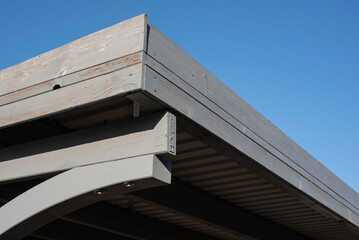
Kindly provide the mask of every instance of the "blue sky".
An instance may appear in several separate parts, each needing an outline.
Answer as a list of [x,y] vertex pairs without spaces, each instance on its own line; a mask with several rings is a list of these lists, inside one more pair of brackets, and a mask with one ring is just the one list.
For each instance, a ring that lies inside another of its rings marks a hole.
[[186,1],[135,1],[75,1],[35,0],[31,1],[3,0],[0,3],[0,69],[11,66],[104,28],[143,13],[147,13],[150,22],[182,48],[267,118],[353,188],[359,192],[359,15],[359,1],[312,1],[306,0],[240,1]]

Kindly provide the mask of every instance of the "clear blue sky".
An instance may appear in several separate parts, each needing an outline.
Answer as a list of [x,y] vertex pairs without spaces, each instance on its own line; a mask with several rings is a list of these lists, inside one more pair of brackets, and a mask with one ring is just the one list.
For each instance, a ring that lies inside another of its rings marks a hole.
[[0,4],[0,69],[11,66],[104,28],[143,13],[147,13],[150,22],[192,56],[289,136],[358,192],[359,189],[359,1],[311,1],[307,0],[257,1],[184,1],[105,1],[76,1],[34,0],[30,1],[2,0]]

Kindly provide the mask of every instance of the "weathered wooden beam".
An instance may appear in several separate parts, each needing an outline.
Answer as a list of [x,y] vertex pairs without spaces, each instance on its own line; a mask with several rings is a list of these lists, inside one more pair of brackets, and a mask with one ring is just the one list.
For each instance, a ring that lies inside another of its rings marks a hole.
[[66,87],[70,85],[74,84],[94,78],[111,73],[116,71],[136,64],[142,62],[143,52],[137,52],[117,59],[100,64],[62,76],[58,77],[54,79],[48,80],[26,88],[21,89],[17,91],[9,93],[0,97],[0,106],[2,106],[14,102],[55,90]]
[[66,170],[74,167],[87,165],[91,164],[147,154],[175,154],[176,128],[174,115],[168,112],[163,112],[128,120],[91,129],[66,134],[50,138],[10,147],[0,150],[0,182],[6,182],[12,180],[42,175]]
[[152,204],[156,205],[160,208],[164,208],[168,210],[195,220],[224,230],[239,235],[246,235],[257,239],[288,240],[286,239],[297,240],[307,240],[310,239],[300,234],[261,217],[243,209],[234,206],[227,203],[178,180],[174,179],[169,186],[135,192],[129,194],[132,198]]
[[112,97],[126,94],[132,91],[141,90],[142,72],[142,64],[139,63],[116,71],[109,74],[101,75],[97,77],[61,88],[25,99],[7,104],[0,107],[0,128],[43,117],[56,113],[69,110],[78,107],[82,106]]
[[17,65],[0,71],[0,124],[0,128],[39,118],[101,100],[142,89],[142,70],[143,52],[146,47],[147,21],[146,15],[141,15],[95,33]]
[[0,71],[0,96],[7,94],[54,79],[103,63],[144,50],[146,42],[146,15],[143,14],[84,37],[75,41],[53,50],[35,57],[22,63]]
[[[16,240],[24,237],[40,227],[64,215],[87,205],[133,191],[160,186],[170,183],[171,179],[171,174],[166,163],[161,162],[155,155],[151,154],[126,159],[95,164],[87,166],[73,168],[57,175],[39,184],[10,201],[0,208],[0,238],[4,240]],[[130,187],[120,184],[131,180],[133,185]]]

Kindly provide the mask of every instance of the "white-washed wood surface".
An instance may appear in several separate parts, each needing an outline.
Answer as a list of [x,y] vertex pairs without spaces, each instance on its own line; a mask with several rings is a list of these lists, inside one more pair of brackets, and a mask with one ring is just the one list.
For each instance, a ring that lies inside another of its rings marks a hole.
[[75,41],[58,48],[35,57],[22,63],[0,71],[0,96],[7,94],[50,80],[96,65],[103,63],[137,52],[144,50],[145,29],[146,15],[141,15],[99,31]]
[[50,80],[7,94],[0,97],[0,106],[24,99],[47,92],[51,91],[55,88],[58,87],[62,88],[76,83],[100,76],[135,64],[141,62],[143,55],[143,51],[135,53],[104,63],[69,74]]
[[75,84],[42,94],[11,103],[0,107],[0,128],[12,125],[17,123],[47,116],[56,113],[99,101],[104,99],[123,94],[136,90],[140,90],[142,77],[142,64],[140,63],[116,71],[109,74],[101,75],[92,79]]

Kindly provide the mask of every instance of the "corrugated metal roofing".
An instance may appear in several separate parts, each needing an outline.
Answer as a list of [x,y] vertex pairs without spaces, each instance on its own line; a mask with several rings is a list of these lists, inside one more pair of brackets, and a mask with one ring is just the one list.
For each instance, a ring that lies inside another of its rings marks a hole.
[[[186,131],[183,131],[177,134],[177,155],[169,158],[173,163],[173,176],[192,185],[210,193],[238,206],[248,210],[303,234],[313,239],[328,240],[337,240],[341,239],[350,240],[358,239],[358,236],[350,232],[342,224],[328,218],[297,200],[295,197],[242,166],[237,162],[224,155],[213,146],[208,145]],[[126,197],[122,197],[121,199],[110,202],[121,207],[130,208],[135,211],[165,221],[169,222],[223,239],[250,239],[240,235],[237,235],[196,222],[184,216],[169,212],[165,210],[137,200],[126,199]]]

